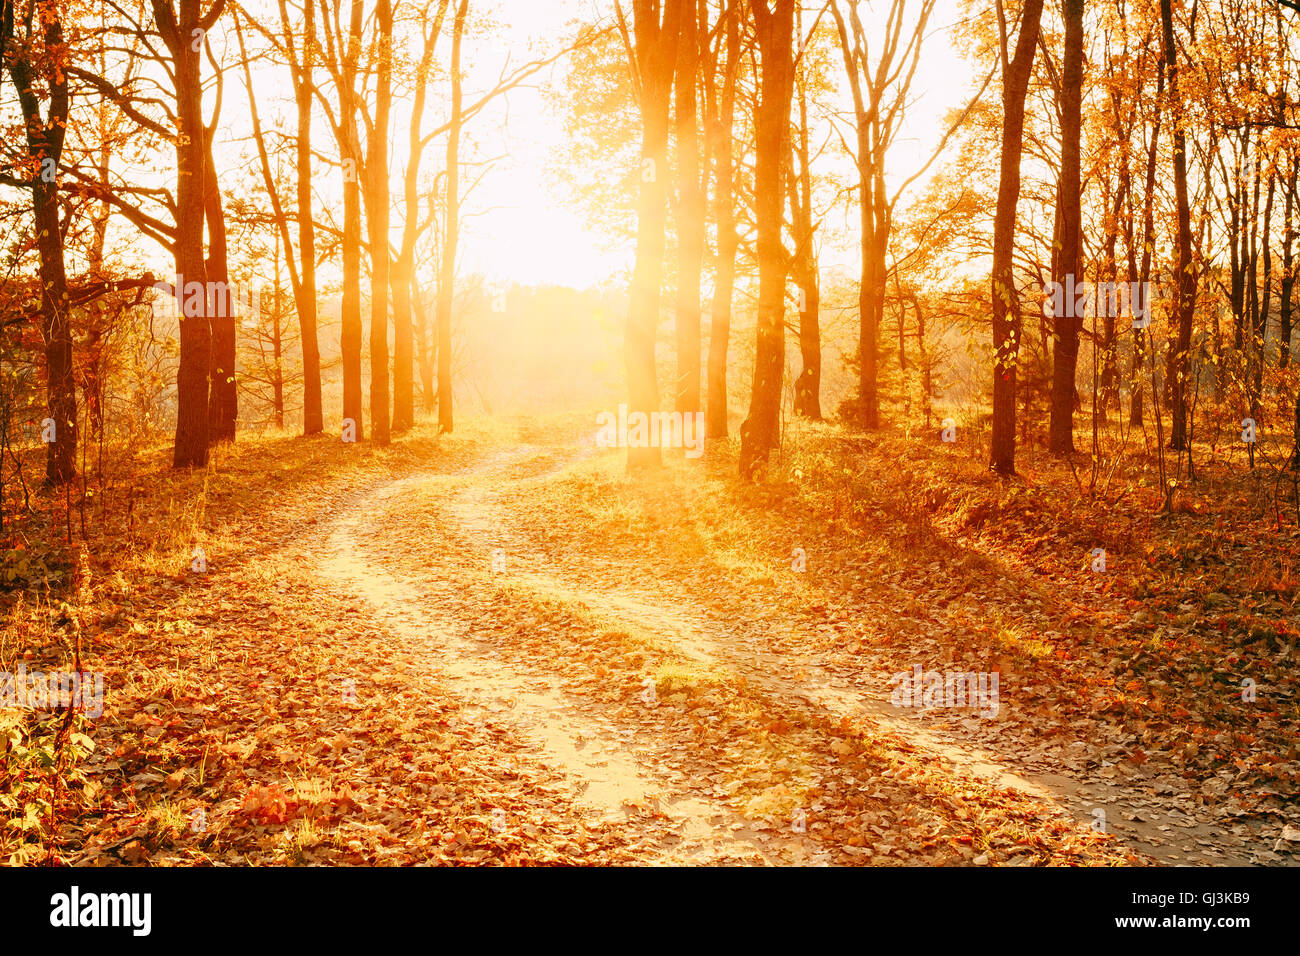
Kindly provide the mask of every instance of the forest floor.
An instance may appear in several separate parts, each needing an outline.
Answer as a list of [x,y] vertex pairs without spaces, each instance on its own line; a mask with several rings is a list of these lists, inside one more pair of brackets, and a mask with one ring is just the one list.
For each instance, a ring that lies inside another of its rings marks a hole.
[[[853,438],[828,425],[801,429],[766,483],[741,485],[726,445],[695,462],[667,452],[661,473],[629,479],[621,451],[593,448],[571,421],[470,422],[439,439],[424,425],[385,450],[324,438],[257,437],[217,451],[206,474],[173,474],[161,461],[136,480],[130,523],[90,521],[87,566],[48,599],[11,598],[0,640],[0,671],[67,669],[79,634],[82,668],[103,673],[107,697],[101,717],[79,716],[60,750],[54,717],[1,711],[0,860],[73,864],[975,864],[1293,864],[1300,861],[1296,692],[1300,533],[1276,511],[1259,476],[1207,464],[1172,516],[1157,516],[1149,477],[1087,496],[1065,467],[1022,455],[1021,478],[1001,483],[964,449],[897,434]],[[997,676],[993,706],[894,706],[895,676],[915,669]],[[22,572],[55,567],[61,549],[30,534]],[[194,546],[203,547],[206,570],[190,569]]]

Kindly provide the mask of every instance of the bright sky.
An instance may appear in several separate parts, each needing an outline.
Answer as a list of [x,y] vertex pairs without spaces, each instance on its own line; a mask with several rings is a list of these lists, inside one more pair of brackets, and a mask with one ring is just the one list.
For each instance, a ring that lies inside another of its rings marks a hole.
[[[629,268],[633,249],[586,227],[582,213],[548,174],[556,153],[563,154],[564,119],[546,99],[544,87],[562,81],[567,64],[562,60],[523,86],[497,99],[468,125],[461,159],[470,164],[496,157],[490,169],[468,164],[462,175],[464,184],[483,176],[464,204],[459,275],[484,274],[494,286],[511,282],[589,287]],[[483,31],[470,30],[465,43],[465,102],[470,103],[495,85],[507,61],[512,68],[554,50],[561,39],[572,36],[574,20],[590,23],[612,16],[613,0],[472,0],[471,24],[488,19],[500,25]],[[939,120],[947,110],[965,101],[972,87],[972,69],[951,48],[946,29],[959,18],[958,0],[939,0],[927,49],[914,86],[915,100],[890,160],[892,179],[908,175],[926,158],[940,136]],[[242,75],[235,65],[238,53],[232,30],[218,45],[218,53],[228,64],[222,147],[247,176],[255,169]],[[265,126],[269,129],[279,119],[287,131],[294,127],[292,98],[283,76],[253,69]],[[856,270],[855,219],[851,214],[842,247],[823,249],[823,269],[841,266]],[[394,105],[391,157],[396,180],[405,159],[406,123],[404,103]],[[445,120],[449,84],[440,75],[428,101],[426,125]],[[164,275],[170,266],[170,257],[146,242],[138,252]],[[324,201],[337,201],[337,172],[322,170],[318,188]],[[835,143],[821,160],[849,177],[851,168]],[[438,138],[425,154],[426,169],[437,169],[445,150],[445,137]],[[333,147],[322,117],[317,116],[315,146],[328,153]],[[250,0],[249,7],[276,24],[279,18],[269,0]],[[450,25],[446,23],[437,54],[444,70],[450,57]],[[804,22],[810,26],[820,5],[809,2]],[[226,170],[226,184],[234,181],[234,170]],[[400,216],[394,216],[394,236],[400,227]],[[885,0],[876,0],[877,10],[887,9]],[[925,186],[919,182],[912,187],[913,196]],[[164,170],[170,158],[161,155]]]
[[[554,283],[586,288],[631,263],[632,248],[615,246],[610,238],[588,231],[580,213],[554,192],[545,170],[563,137],[563,118],[552,111],[538,88],[516,90],[475,121],[473,129],[481,156],[506,156],[490,171],[469,202],[463,238],[462,273],[481,272],[496,281],[514,280],[527,284]],[[945,112],[969,98],[972,81],[971,66],[951,48],[947,28],[959,19],[958,0],[939,0],[931,21],[932,31],[914,85],[916,99],[892,156],[891,171],[902,179],[927,159],[941,134],[940,122]],[[598,11],[612,12],[613,0],[497,0],[497,16],[507,29],[467,46],[466,101],[493,84],[507,55],[518,64],[529,41],[546,45],[570,32],[565,26],[580,15],[589,22]],[[824,265],[857,263],[852,245],[842,250],[825,249]],[[562,62],[537,79],[539,84],[563,78]],[[817,7],[811,3],[804,23],[811,24]],[[912,195],[924,188],[922,182],[912,186]]]
[[[562,79],[566,67],[562,61],[536,77],[532,86],[512,91],[475,119],[471,133],[482,157],[502,157],[468,201],[462,239],[462,273],[481,273],[498,282],[511,280],[531,285],[553,283],[581,288],[595,284],[630,261],[631,249],[615,247],[609,238],[587,231],[581,214],[553,192],[547,170],[563,138],[563,120],[545,100],[541,86]],[[597,4],[589,0],[498,0],[495,10],[505,29],[466,45],[466,103],[494,84],[508,55],[516,66],[529,60],[528,43],[551,50],[559,38],[573,33],[567,25],[580,15],[590,19],[597,10],[613,10],[612,3]],[[449,44],[441,51],[448,56]]]

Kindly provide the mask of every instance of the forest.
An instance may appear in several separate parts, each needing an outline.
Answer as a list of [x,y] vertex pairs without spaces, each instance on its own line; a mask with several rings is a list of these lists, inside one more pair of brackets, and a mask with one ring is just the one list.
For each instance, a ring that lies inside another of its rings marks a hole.
[[0,862],[17,867],[505,866],[1276,867],[1300,864],[1300,342],[1300,2],[1271,0],[0,0]]

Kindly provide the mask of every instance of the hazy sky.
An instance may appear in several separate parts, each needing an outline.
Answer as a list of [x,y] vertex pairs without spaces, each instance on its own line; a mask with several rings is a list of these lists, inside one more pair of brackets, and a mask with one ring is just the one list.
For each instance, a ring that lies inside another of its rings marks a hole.
[[[469,200],[462,241],[464,273],[480,272],[496,280],[514,280],[528,284],[553,283],[585,287],[619,268],[631,250],[612,248],[610,239],[587,231],[580,212],[566,204],[564,196],[554,195],[547,169],[564,135],[562,118],[545,99],[541,86],[563,78],[565,67],[561,61],[535,78],[533,87],[512,91],[475,119],[472,132],[483,157],[501,157]],[[612,2],[599,7],[589,0],[497,0],[497,16],[506,29],[467,45],[466,101],[494,84],[508,55],[515,65],[529,60],[528,43],[551,49],[567,32],[566,25],[578,15],[598,9],[613,10]]]
[[[507,154],[485,178],[466,209],[474,216],[464,225],[462,269],[466,273],[481,272],[498,281],[512,279],[527,283],[551,282],[585,287],[631,261],[631,247],[618,248],[607,237],[587,231],[582,217],[550,184],[546,168],[564,135],[563,120],[545,100],[540,89],[522,89],[511,93],[488,113],[476,118],[473,130],[483,156]],[[959,16],[957,0],[940,0],[931,21],[932,30],[914,86],[917,98],[891,158],[891,169],[906,176],[929,156],[940,135],[938,122],[945,112],[969,98],[972,81],[971,66],[952,49],[947,29]],[[467,100],[494,81],[507,55],[516,63],[525,61],[528,42],[545,45],[565,33],[565,25],[579,15],[591,20],[594,11],[612,12],[613,0],[497,0],[497,16],[507,28],[467,46],[466,55],[472,60],[466,84]],[[825,249],[824,265],[857,263],[852,246],[842,250]],[[564,66],[560,63],[537,81],[562,78]],[[804,23],[810,24],[816,7],[809,3]],[[913,195],[923,184],[913,185]]]
[[[465,202],[459,275],[485,274],[496,286],[509,281],[588,287],[630,266],[632,248],[586,228],[583,213],[551,178],[555,156],[564,156],[564,116],[545,96],[545,86],[562,82],[567,65],[562,59],[522,87],[498,99],[469,124],[462,159],[468,164],[497,157],[491,168],[466,165],[461,182],[483,179]],[[495,85],[505,65],[517,67],[537,55],[549,53],[573,33],[572,21],[592,22],[612,17],[613,0],[473,0],[464,54],[466,104]],[[890,159],[894,176],[911,174],[939,139],[938,118],[971,95],[973,71],[951,48],[946,28],[958,19],[958,0],[939,0],[926,53],[914,85],[916,100]],[[227,28],[216,42],[218,55],[228,66],[218,152],[224,187],[238,194],[258,176],[234,31]],[[293,96],[281,69],[258,65],[252,70],[264,126],[293,130]],[[827,222],[826,234],[842,229],[840,248],[829,245],[823,249],[822,268],[845,266],[857,271],[856,216],[851,211],[847,221]],[[132,249],[135,259],[166,275],[171,257],[152,243],[142,240],[123,222],[115,226]],[[406,150],[406,103],[394,103],[391,135],[395,203]],[[445,73],[437,77],[426,108],[426,127],[445,121],[449,91]],[[341,199],[339,171],[322,164],[316,169],[318,201],[337,205]],[[819,160],[822,169],[837,169],[851,183],[851,167],[836,140]],[[337,148],[318,109],[313,145],[326,157]],[[442,163],[446,137],[439,137],[424,154],[428,179]],[[272,0],[247,0],[246,8],[278,24]],[[450,56],[450,24],[445,24],[437,55],[444,72]],[[175,181],[166,149],[158,156],[160,183]],[[809,2],[804,23],[810,26],[820,6]],[[402,0],[401,6],[410,14],[416,0]],[[400,229],[400,215],[393,216],[394,237]],[[475,30],[487,18],[497,25]],[[140,177],[139,169],[122,174]]]

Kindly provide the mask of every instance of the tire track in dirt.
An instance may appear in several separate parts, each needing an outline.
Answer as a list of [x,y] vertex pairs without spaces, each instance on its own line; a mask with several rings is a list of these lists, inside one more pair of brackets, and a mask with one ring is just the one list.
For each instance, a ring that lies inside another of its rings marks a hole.
[[[464,600],[453,581],[441,575],[435,580],[406,574],[371,554],[369,519],[432,482],[468,482],[466,491],[453,493],[456,503],[470,502],[486,477],[505,472],[540,450],[524,447],[489,457],[471,470],[448,476],[419,475],[389,483],[356,499],[324,531],[316,548],[319,574],[337,590],[364,601],[393,637],[425,658],[439,685],[461,698],[484,719],[507,726],[516,735],[531,742],[539,756],[570,779],[574,804],[596,819],[635,826],[648,863],[777,863],[793,861],[785,846],[759,835],[749,823],[702,788],[658,775],[627,732],[610,719],[589,713],[567,696],[559,679],[510,656],[500,645],[475,636],[468,615],[457,614],[457,602]],[[470,529],[491,553],[493,528],[469,521]],[[797,851],[792,858],[806,863],[810,854]]]
[[[1190,817],[1172,804],[1153,815],[1151,796],[1100,778],[1078,779],[1059,773],[1041,773],[1016,768],[1014,758],[995,753],[948,730],[924,727],[921,713],[900,712],[878,688],[887,686],[887,675],[858,673],[846,682],[844,668],[761,650],[763,632],[783,625],[779,618],[765,618],[760,628],[745,620],[719,624],[707,604],[680,590],[673,596],[676,607],[666,607],[661,595],[624,579],[615,590],[604,577],[598,589],[583,583],[591,574],[510,531],[508,510],[499,502],[499,492],[479,483],[456,494],[449,509],[465,532],[485,547],[499,547],[509,552],[515,565],[526,564],[529,571],[511,571],[511,582],[547,598],[568,601],[621,627],[635,626],[703,666],[730,671],[777,702],[819,715],[867,720],[881,732],[905,743],[959,774],[1018,791],[1042,803],[1045,814],[1067,817],[1085,826],[1094,822],[1096,809],[1104,809],[1106,830],[1135,850],[1166,864],[1251,865],[1251,841],[1228,835],[1207,820]],[[546,483],[585,456],[575,452],[551,467],[528,476],[530,481]]]

